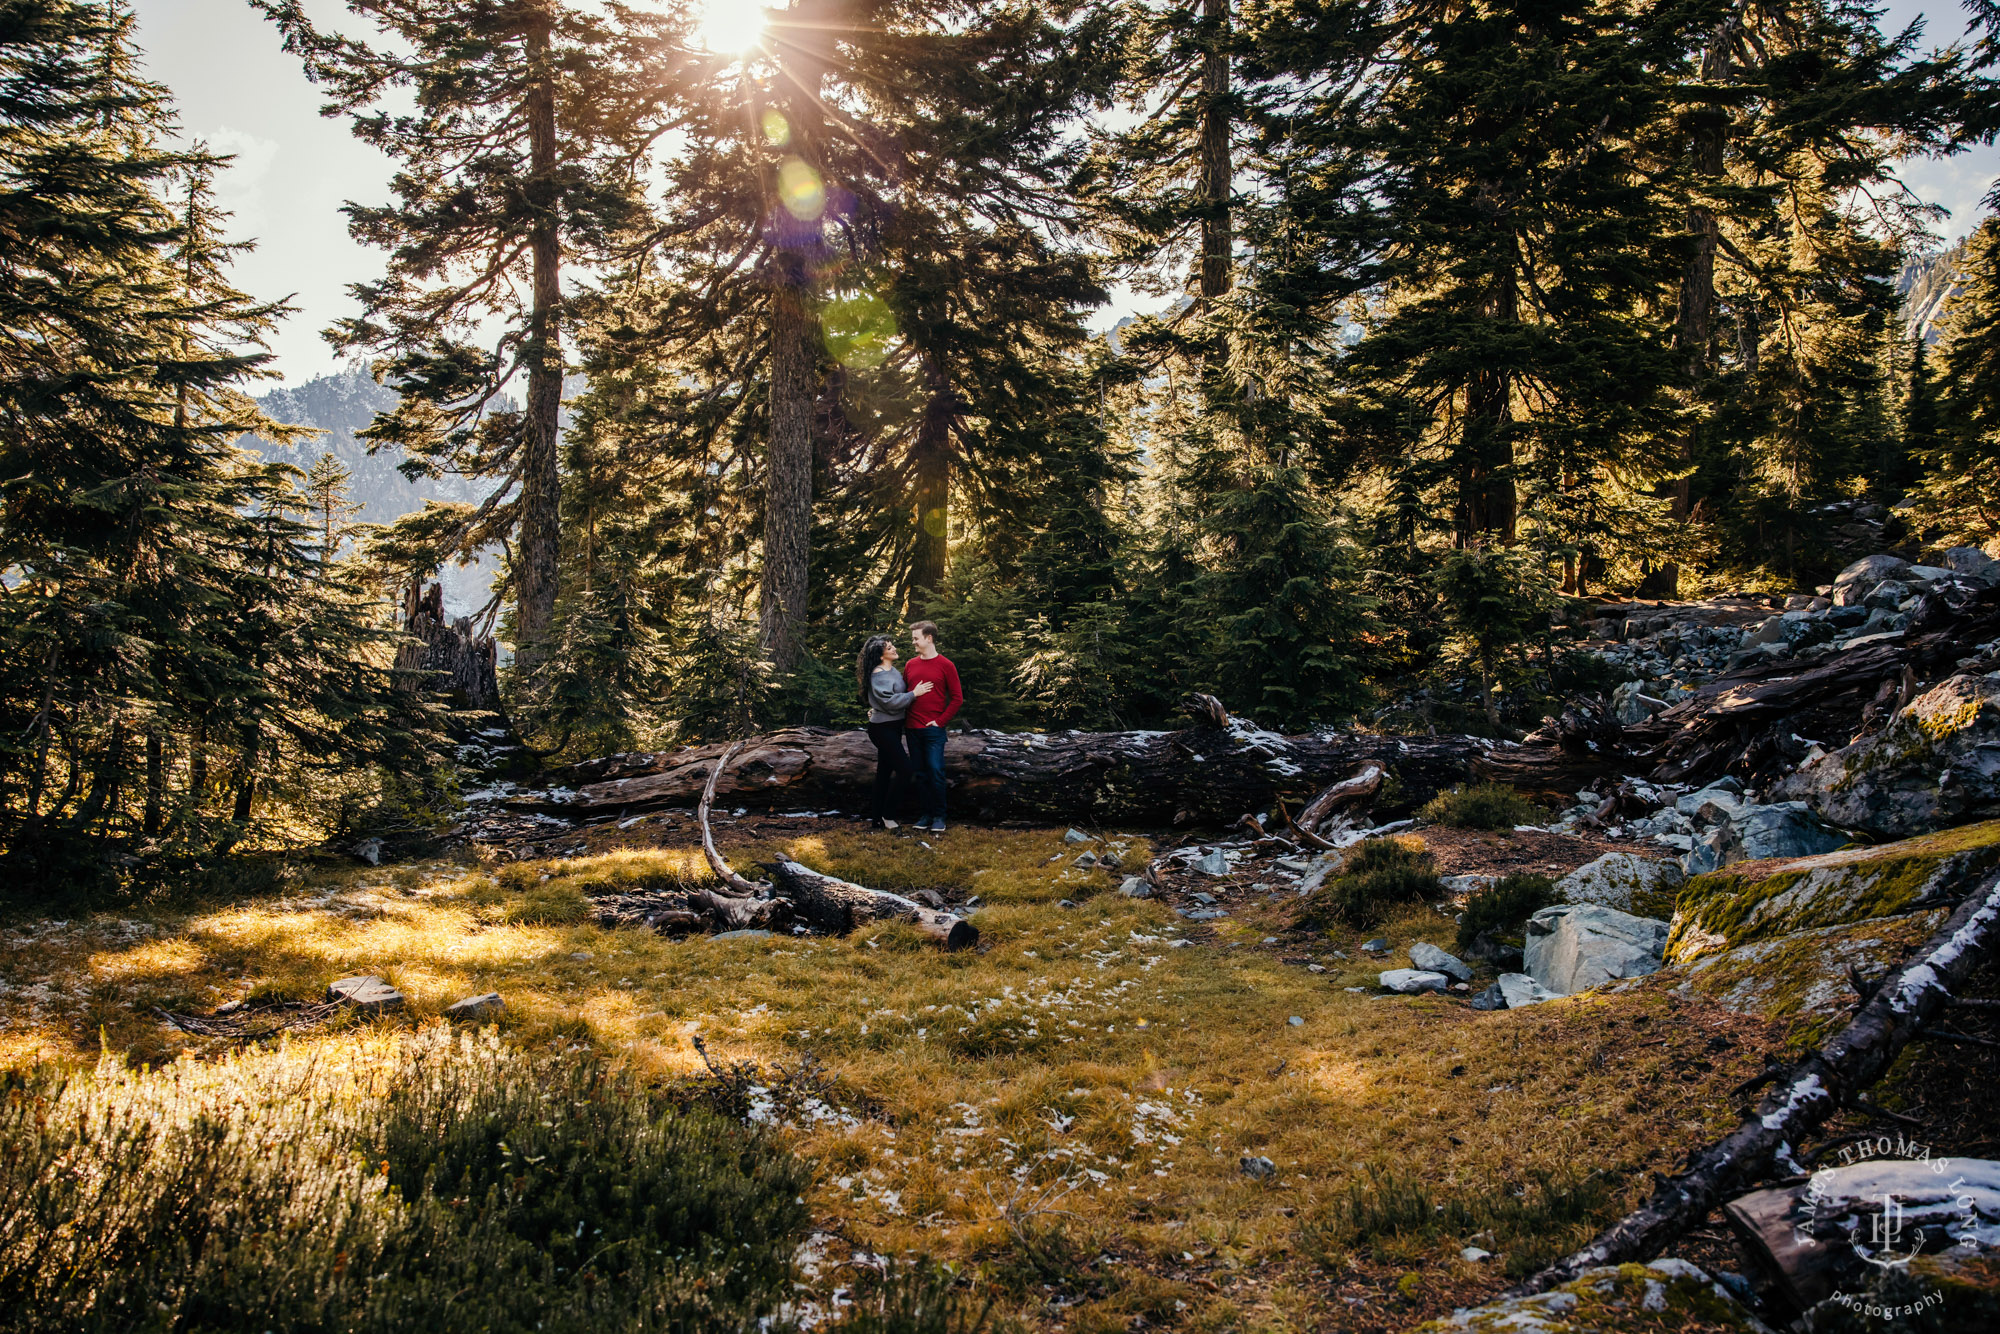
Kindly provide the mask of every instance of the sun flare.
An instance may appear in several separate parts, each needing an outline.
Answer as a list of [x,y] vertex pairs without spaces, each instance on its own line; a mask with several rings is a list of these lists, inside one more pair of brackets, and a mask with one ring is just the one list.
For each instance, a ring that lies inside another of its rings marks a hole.
[[766,9],[758,0],[702,0],[697,30],[700,41],[708,51],[722,53],[743,53],[754,47],[764,33]]

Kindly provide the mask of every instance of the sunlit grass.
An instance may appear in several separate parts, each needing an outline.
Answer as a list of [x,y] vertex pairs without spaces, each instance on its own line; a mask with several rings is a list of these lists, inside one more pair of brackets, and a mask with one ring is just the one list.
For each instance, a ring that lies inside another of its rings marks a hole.
[[[672,940],[640,930],[602,931],[583,915],[587,894],[710,882],[697,848],[676,846],[501,867],[436,865],[314,874],[284,894],[187,913],[80,922],[0,939],[0,1049],[9,1059],[88,1059],[100,1040],[141,1062],[208,1045],[164,1028],[150,1007],[207,1011],[227,999],[317,996],[332,977],[376,972],[406,993],[409,1012],[384,1024],[424,1023],[460,997],[491,990],[507,1000],[500,1032],[523,1046],[594,1045],[661,1079],[698,1073],[697,1034],[715,1059],[794,1067],[809,1053],[829,1069],[834,1111],[789,1133],[820,1174],[811,1202],[824,1229],[881,1255],[918,1252],[973,1265],[1006,1310],[1038,1324],[1061,1314],[1070,1328],[1125,1328],[1131,1317],[1190,1328],[1372,1327],[1445,1309],[1502,1285],[1502,1273],[1458,1261],[1466,1235],[1354,1236],[1328,1224],[1355,1186],[1393,1171],[1444,1197],[1484,1198],[1599,1169],[1610,1209],[1732,1117],[1727,1088],[1757,1067],[1758,1036],[1737,1023],[1738,1045],[1719,1055],[1701,1046],[1722,1021],[1653,987],[1487,1015],[1438,999],[1379,998],[1372,985],[1380,964],[1359,955],[1360,932],[1290,935],[1282,906],[1237,909],[1197,945],[1169,906],[1115,894],[1116,873],[1076,870],[1059,831],[956,830],[936,843],[832,827],[782,843],[723,842],[746,875],[781,850],[827,871],[885,888],[979,895],[980,951],[945,955],[894,924],[835,939]],[[1364,934],[1448,943],[1452,924],[1418,905]],[[1552,1220],[1543,1247],[1582,1239],[1587,1223]],[[1255,1182],[1238,1169],[1245,1153],[1272,1158],[1278,1175]],[[1146,844],[1122,839],[1128,866],[1144,864]],[[1282,961],[1305,951],[1322,962],[1323,974]],[[1413,1294],[1394,1286],[1408,1269],[1423,1270]],[[1358,1304],[1328,1299],[1353,1285]]]

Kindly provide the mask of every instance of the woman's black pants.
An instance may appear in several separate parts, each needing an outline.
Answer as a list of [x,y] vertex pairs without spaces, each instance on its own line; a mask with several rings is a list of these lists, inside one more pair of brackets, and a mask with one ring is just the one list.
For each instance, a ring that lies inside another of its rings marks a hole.
[[878,821],[895,818],[907,797],[912,777],[911,763],[904,742],[904,724],[902,719],[890,722],[868,723],[868,734],[877,751],[877,769],[873,787],[872,818]]

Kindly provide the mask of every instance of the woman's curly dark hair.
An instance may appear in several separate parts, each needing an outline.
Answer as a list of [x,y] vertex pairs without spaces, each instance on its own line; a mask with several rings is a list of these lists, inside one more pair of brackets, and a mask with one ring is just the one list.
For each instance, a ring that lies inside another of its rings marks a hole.
[[870,677],[881,661],[884,651],[892,642],[888,636],[875,635],[865,641],[858,655],[856,670],[860,701],[864,706],[868,706]]

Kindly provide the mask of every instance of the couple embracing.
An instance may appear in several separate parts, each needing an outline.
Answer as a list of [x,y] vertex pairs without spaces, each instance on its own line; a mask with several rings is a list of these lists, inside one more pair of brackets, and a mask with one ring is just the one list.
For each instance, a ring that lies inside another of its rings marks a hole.
[[898,829],[895,816],[914,780],[919,814],[913,827],[936,833],[945,832],[945,786],[944,757],[947,726],[963,705],[963,694],[955,665],[938,651],[936,625],[926,620],[909,626],[915,657],[898,671],[898,648],[889,636],[873,636],[864,643],[857,661],[857,682],[869,715],[867,731],[878,755],[871,823],[875,828]]

